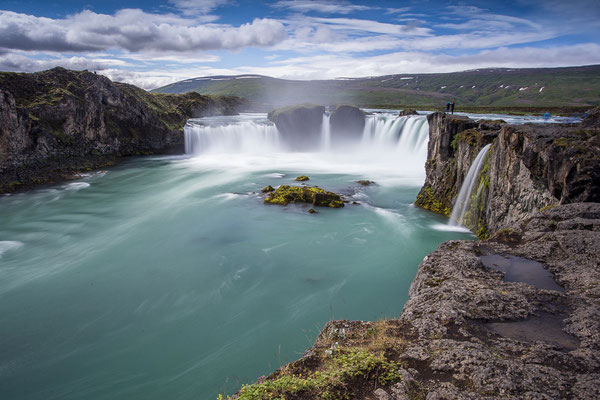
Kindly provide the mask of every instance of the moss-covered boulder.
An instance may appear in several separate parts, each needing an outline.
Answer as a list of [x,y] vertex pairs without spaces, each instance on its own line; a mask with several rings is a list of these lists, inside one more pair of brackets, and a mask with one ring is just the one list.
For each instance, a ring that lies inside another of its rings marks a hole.
[[289,149],[299,151],[315,149],[319,147],[321,139],[321,133],[323,118],[325,107],[317,105],[307,104],[303,104],[274,109],[268,113],[268,119],[275,123],[282,139]]
[[302,176],[298,176],[295,180],[296,181],[307,181],[311,179],[309,177],[305,175],[300,175]]
[[334,144],[339,142],[359,140],[362,136],[365,124],[365,113],[358,108],[350,105],[340,105],[335,108],[330,117],[331,139]]
[[261,192],[266,193],[272,192],[276,190],[270,185],[269,185],[267,186],[261,190]]
[[344,206],[341,196],[335,193],[327,191],[321,188],[317,187],[291,186],[287,185],[281,185],[263,201],[267,204],[273,204],[286,205],[290,203],[308,203],[314,206],[330,207],[335,208],[340,208]]

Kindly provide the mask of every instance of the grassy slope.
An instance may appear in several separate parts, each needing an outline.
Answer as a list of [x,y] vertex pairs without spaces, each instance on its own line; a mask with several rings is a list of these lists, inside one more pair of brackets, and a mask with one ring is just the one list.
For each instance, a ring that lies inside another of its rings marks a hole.
[[231,77],[214,77],[218,80],[189,80],[158,88],[155,92],[172,93],[181,93],[192,90],[204,94],[235,95],[254,101],[273,104],[290,104],[309,102],[324,104],[349,103],[360,105],[373,105],[408,104],[416,106],[443,106],[448,100],[455,100],[459,105],[501,108],[506,107],[548,107],[575,106],[588,107],[600,104],[600,66],[539,69],[490,69],[460,72],[456,73],[396,75],[347,80],[305,81],[290,81],[266,77],[238,79]]

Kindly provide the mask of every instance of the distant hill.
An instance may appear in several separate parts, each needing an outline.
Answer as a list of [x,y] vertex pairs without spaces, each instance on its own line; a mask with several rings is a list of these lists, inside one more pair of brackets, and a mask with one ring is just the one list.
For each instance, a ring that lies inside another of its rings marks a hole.
[[153,90],[162,93],[181,93],[193,91],[203,94],[232,95],[243,97],[256,103],[283,105],[308,102],[326,105],[340,103],[347,103],[365,106],[387,105],[442,106],[452,99],[462,106],[505,107],[583,107],[600,105],[600,65],[578,67],[515,69],[498,68],[482,69],[451,73],[417,74],[403,74],[361,78],[343,78],[332,80],[317,80],[309,81],[287,80],[258,75],[218,76],[192,78]]

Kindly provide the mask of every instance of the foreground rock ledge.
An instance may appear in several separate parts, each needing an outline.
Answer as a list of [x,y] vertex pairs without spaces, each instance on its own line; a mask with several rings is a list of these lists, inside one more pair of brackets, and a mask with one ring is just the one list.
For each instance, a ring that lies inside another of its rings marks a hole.
[[[488,241],[452,241],[444,243],[424,260],[411,287],[410,296],[399,319],[374,322],[350,321],[332,321],[325,326],[314,344],[301,359],[283,367],[260,383],[244,387],[234,396],[241,399],[262,399],[282,397],[286,399],[311,399],[332,398],[371,399],[600,399],[600,262],[600,203],[574,203],[535,213],[522,222],[498,232]],[[525,283],[503,281],[502,273],[485,267],[479,256],[491,253],[533,258],[551,272],[564,291],[544,290]],[[535,338],[511,331],[511,321],[530,321]],[[557,326],[560,333],[576,345],[566,347],[549,335]],[[536,320],[549,315],[550,325],[536,330]],[[506,327],[500,335],[492,326]]]

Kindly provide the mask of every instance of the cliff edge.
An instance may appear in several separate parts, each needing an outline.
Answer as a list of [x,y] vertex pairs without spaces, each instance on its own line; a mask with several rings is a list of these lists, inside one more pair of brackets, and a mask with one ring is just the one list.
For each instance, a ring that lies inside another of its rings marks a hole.
[[0,73],[0,192],[9,192],[21,187],[63,179],[77,172],[99,167],[115,162],[119,157],[142,154],[183,153],[183,128],[188,118],[212,115],[234,115],[244,104],[244,100],[235,97],[221,96],[203,96],[196,93],[177,95],[153,94],[131,85],[115,83],[103,76],[86,71],[73,71],[60,68],[31,74],[21,73]]

